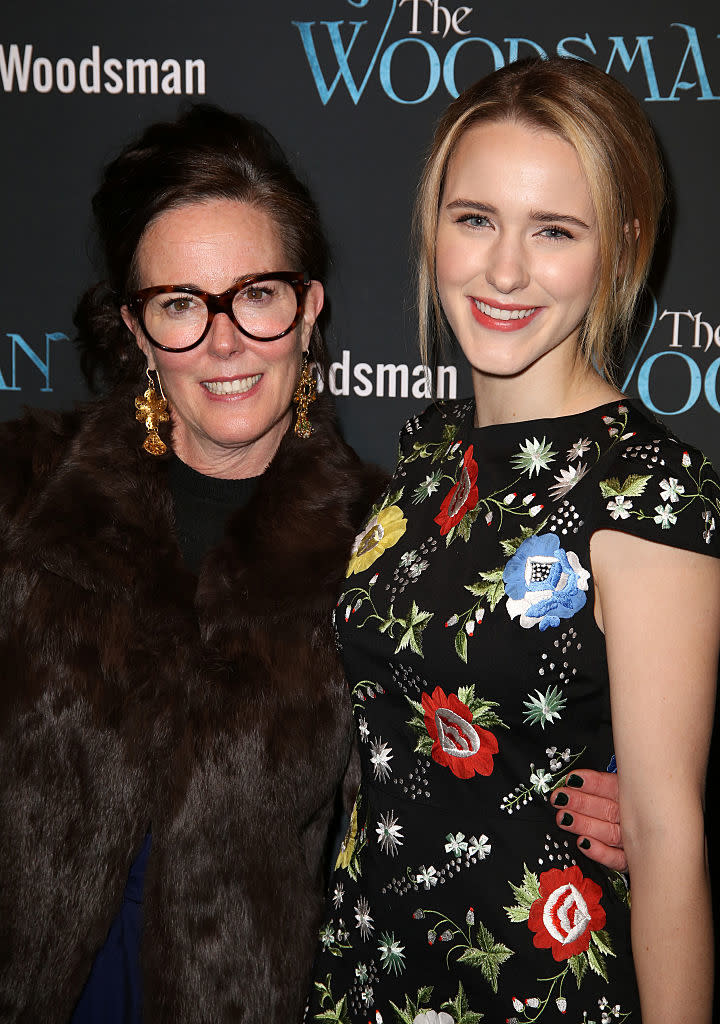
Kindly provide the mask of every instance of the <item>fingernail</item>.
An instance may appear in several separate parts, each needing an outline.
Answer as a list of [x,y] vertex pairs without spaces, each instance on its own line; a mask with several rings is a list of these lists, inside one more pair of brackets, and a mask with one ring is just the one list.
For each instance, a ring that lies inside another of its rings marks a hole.
[[589,839],[583,838],[578,844],[581,849],[586,850],[590,849],[591,843]]
[[559,792],[554,795],[553,802],[554,806],[564,806],[568,804],[569,800],[568,795],[562,792]]
[[579,776],[575,774],[571,774],[568,778],[566,784],[571,787],[576,788],[580,788],[583,786],[584,780]]
[[568,826],[572,824],[574,819],[572,815],[567,812],[563,814],[560,824],[564,826]]

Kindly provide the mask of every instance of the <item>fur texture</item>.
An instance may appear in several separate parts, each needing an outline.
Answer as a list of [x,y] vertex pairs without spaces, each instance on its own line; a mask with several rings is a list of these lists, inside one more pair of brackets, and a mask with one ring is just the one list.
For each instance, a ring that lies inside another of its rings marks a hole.
[[149,827],[154,837],[146,882],[143,957],[146,1021],[163,1023],[288,1022],[300,1020],[319,921],[324,844],[338,786],[349,761],[352,729],[349,700],[336,650],[331,614],[355,532],[382,483],[339,438],[326,403],[313,405],[314,434],[306,441],[287,434],[250,504],[231,518],[223,543],[207,556],[198,579],[184,568],[175,538],[166,462],[141,451],[142,427],[133,421],[131,396],[116,394],[72,415],[29,414],[21,421],[0,426],[0,986],[0,1021],[51,1024],[66,1022],[121,899],[130,864]]

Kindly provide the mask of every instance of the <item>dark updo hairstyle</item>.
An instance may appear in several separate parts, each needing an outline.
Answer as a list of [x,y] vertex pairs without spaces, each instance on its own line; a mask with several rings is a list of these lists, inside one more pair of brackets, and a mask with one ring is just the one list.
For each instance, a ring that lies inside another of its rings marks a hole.
[[[83,371],[92,386],[100,379],[108,386],[142,377],[145,367],[143,356],[121,316],[121,307],[138,287],[137,256],[140,242],[149,225],[165,211],[188,204],[218,199],[248,203],[265,211],[274,221],[288,261],[284,269],[307,271],[313,280],[325,280],[329,252],[316,206],[307,188],[299,181],[274,137],[261,124],[210,105],[195,105],[173,122],[152,124],[107,166],[92,205],[106,268],[106,279],[90,289],[80,300],[74,316]],[[327,351],[317,323],[310,339],[310,356],[324,375],[327,365]]]

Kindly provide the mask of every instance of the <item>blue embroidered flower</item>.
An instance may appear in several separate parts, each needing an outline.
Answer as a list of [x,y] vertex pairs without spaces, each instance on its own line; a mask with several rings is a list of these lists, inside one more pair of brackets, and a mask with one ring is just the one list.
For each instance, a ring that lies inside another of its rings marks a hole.
[[538,624],[541,631],[558,626],[561,619],[570,618],[585,605],[590,573],[582,567],[576,554],[560,548],[560,540],[553,532],[529,538],[523,542],[506,565],[503,576],[507,598],[507,611],[511,618],[519,617],[520,625],[528,629]]

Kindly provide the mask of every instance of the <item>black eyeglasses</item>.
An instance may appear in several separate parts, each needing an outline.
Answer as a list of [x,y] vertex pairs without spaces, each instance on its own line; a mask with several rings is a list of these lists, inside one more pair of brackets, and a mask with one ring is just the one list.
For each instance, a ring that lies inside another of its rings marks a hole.
[[286,335],[298,324],[311,280],[307,273],[285,271],[246,275],[223,293],[215,294],[180,285],[157,285],[137,291],[129,298],[128,305],[136,316],[148,340],[156,347],[165,351],[184,352],[199,346],[207,335],[216,313],[224,313],[245,336],[258,341],[274,341]]

